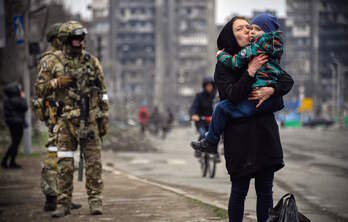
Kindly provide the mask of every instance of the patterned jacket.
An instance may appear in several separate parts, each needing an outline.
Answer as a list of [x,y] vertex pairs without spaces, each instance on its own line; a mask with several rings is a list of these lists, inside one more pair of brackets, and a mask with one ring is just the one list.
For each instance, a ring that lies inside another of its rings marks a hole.
[[251,88],[269,86],[277,82],[279,76],[286,72],[280,67],[280,61],[283,51],[283,41],[281,32],[269,32],[271,33],[266,33],[256,39],[238,53],[234,55],[231,55],[225,52],[222,52],[217,55],[218,61],[230,68],[235,69],[239,69],[244,67],[248,65],[251,60],[258,55],[263,54],[268,55],[268,62],[263,65],[255,74],[255,81]]

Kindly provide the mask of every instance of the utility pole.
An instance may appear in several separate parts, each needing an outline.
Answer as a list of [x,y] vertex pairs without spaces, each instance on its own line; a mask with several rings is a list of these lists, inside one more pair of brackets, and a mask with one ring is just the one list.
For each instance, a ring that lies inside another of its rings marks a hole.
[[317,117],[320,104],[319,92],[320,91],[316,89],[319,87],[320,83],[319,78],[320,80],[319,65],[319,6],[320,2],[315,0],[311,0],[311,18],[312,16],[311,22],[312,20],[311,29],[311,53],[312,57],[311,62],[311,71],[312,79],[311,77],[312,85],[312,89],[314,117]]
[[25,35],[24,36],[24,51],[23,72],[23,79],[24,89],[27,105],[28,103],[28,110],[26,113],[25,118],[28,125],[28,126],[24,131],[24,153],[26,154],[30,154],[32,150],[31,149],[32,142],[31,133],[32,126],[31,122],[30,89],[30,75],[28,67],[29,55],[28,47],[29,43],[30,30],[29,17],[30,12],[31,0],[28,0],[27,3],[28,4],[25,11],[23,22]]
[[337,115],[336,97],[336,91],[337,85],[336,78],[337,72],[336,67],[336,63],[334,62],[331,63],[332,76],[331,81],[332,81],[331,85],[332,83],[332,118],[335,119]]
[[98,35],[97,38],[97,53],[98,59],[101,63],[102,61],[102,52],[103,48],[102,43],[102,36]]
[[336,78],[332,77],[335,79],[336,83],[336,88],[334,88],[332,94],[336,93],[335,98],[336,99],[335,104],[335,112],[338,119],[338,124],[340,127],[344,127],[345,123],[344,122],[344,84],[345,78],[344,73],[348,71],[348,67],[343,65],[342,64],[337,58],[334,58],[333,61],[332,65],[333,69],[333,73],[336,72]]
[[156,44],[155,51],[156,49],[155,56],[155,80],[154,93],[153,104],[159,108],[160,109],[162,108],[163,102],[163,76],[164,72],[163,47],[163,29],[162,22],[163,16],[162,18],[163,12],[163,0],[156,0],[155,2],[156,14]]

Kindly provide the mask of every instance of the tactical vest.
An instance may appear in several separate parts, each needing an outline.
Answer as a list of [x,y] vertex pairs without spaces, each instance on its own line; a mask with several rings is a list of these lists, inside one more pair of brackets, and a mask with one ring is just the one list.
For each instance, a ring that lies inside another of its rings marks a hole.
[[97,75],[97,68],[94,63],[93,59],[87,52],[83,52],[79,59],[73,60],[74,59],[69,59],[61,52],[59,52],[54,54],[61,64],[60,68],[61,70],[57,70],[55,78],[61,75],[69,76],[73,79],[73,83],[68,87],[55,90],[54,97],[55,97],[54,101],[58,108],[58,119],[62,118],[64,119],[73,121],[75,125],[79,124],[80,110],[80,99],[82,95],[89,97],[89,123],[96,122],[96,119],[101,117],[101,113],[98,102],[101,101],[102,94],[101,83]]

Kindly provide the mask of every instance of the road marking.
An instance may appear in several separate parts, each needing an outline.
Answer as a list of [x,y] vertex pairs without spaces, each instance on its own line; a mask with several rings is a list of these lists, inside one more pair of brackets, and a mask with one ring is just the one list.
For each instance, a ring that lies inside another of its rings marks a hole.
[[130,160],[130,164],[149,164],[150,162],[150,160],[146,159],[135,159],[131,161]]
[[180,159],[171,159],[167,160],[167,163],[170,165],[185,165],[188,163],[184,160]]
[[116,170],[112,167],[105,165],[103,165],[103,170],[107,171],[108,172],[112,172],[116,175],[120,175],[121,173],[121,172]]

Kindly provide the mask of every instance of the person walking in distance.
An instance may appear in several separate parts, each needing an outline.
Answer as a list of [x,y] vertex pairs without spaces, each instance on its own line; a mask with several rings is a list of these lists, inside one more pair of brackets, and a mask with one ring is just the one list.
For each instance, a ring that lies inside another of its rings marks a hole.
[[[22,89],[20,84],[14,82],[6,86],[4,90],[5,98],[3,105],[4,111],[4,118],[7,125],[10,131],[11,139],[11,144],[9,147],[2,160],[1,165],[3,169],[10,168],[17,169],[22,167],[16,163],[16,159],[18,151],[19,146],[23,135],[23,131],[26,126],[25,115],[28,108],[26,101],[24,97],[24,93]],[[9,158],[10,162],[8,163]]]

